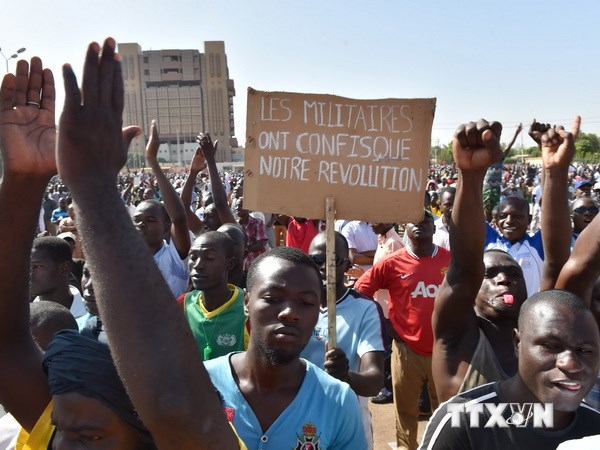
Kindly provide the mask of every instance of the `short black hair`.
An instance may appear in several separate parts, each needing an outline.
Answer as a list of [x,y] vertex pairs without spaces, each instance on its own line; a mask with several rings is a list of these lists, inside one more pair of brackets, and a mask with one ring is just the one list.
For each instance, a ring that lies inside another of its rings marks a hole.
[[[508,256],[513,259],[515,259],[509,253],[504,250],[497,248],[490,248],[492,249],[488,249],[484,250],[484,255],[488,253],[490,253],[494,252],[503,254]],[[516,260],[515,261],[516,263]]]
[[304,265],[314,270],[317,279],[320,281],[321,277],[319,269],[309,256],[299,249],[292,247],[281,246],[272,249],[258,256],[252,263],[248,271],[246,285],[248,293],[252,292],[259,267],[264,260],[268,258],[277,258],[289,261],[295,264]]
[[[217,231],[223,233],[227,234],[233,241],[232,233],[238,233],[242,238],[244,243],[244,247],[246,247],[248,242],[248,236],[240,225],[233,223],[226,223],[221,225]],[[238,231],[232,231],[236,229]]]
[[44,237],[36,238],[33,243],[32,250],[44,250],[50,259],[57,264],[60,264],[64,262],[72,263],[72,252],[70,244],[63,239],[55,236],[46,236]]
[[456,187],[452,186],[446,186],[441,189],[439,195],[440,199],[442,198],[444,194],[448,193],[452,195],[455,195],[456,193]]
[[53,334],[64,329],[68,329],[78,331],[78,326],[74,317],[66,307],[58,303],[50,301],[38,301],[30,303],[30,312],[29,321],[30,327],[42,327],[50,329]]
[[512,204],[517,206],[526,210],[529,216],[529,205],[526,200],[520,197],[514,196],[508,196],[497,205],[498,211],[499,214],[507,205]]
[[[348,257],[349,253],[349,245],[347,240],[345,236],[339,232],[336,231],[334,232],[336,255],[338,254],[338,245],[341,255],[346,255],[342,257]],[[327,231],[320,231],[313,239],[313,242],[316,238],[326,241],[326,237]],[[312,245],[312,240],[311,243]]]
[[522,305],[519,313],[518,324],[518,328],[522,329],[527,318],[531,315],[533,309],[539,305],[546,305],[550,306],[557,305],[564,305],[576,311],[588,311],[592,314],[589,308],[579,296],[569,291],[558,289],[552,289],[550,290],[542,291],[535,294],[528,298]]
[[204,240],[216,243],[218,245],[223,249],[224,253],[227,258],[235,256],[235,243],[226,233],[215,231],[206,231],[196,238],[192,244],[192,249],[194,246],[194,244],[200,240]]
[[148,203],[156,206],[160,208],[164,216],[165,220],[169,223],[171,223],[171,219],[163,203],[155,199],[148,199],[140,202],[138,205],[139,206],[144,203]]
[[593,199],[589,197],[580,197],[582,198],[578,198],[573,201],[570,206],[570,213],[573,213],[574,211],[578,206],[575,205],[580,205],[583,201],[587,199],[591,201],[592,202],[594,206],[598,207],[598,203]]

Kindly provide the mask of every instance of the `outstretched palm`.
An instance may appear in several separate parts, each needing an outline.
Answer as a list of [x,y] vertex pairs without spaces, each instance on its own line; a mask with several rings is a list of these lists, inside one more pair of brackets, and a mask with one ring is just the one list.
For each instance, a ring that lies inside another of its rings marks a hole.
[[[56,137],[54,106],[54,82],[51,71],[47,69],[42,72],[42,64],[40,58],[33,58],[29,74],[27,62],[19,61],[17,68],[17,76],[8,73],[4,78],[0,90],[0,144],[5,167],[5,173],[35,175],[51,175],[56,173],[55,149]],[[40,102],[40,91],[42,96],[41,107],[35,105]]]
[[52,174],[56,172],[55,152],[56,134],[53,112],[35,107],[22,107],[0,112],[0,126],[2,139],[0,143],[6,168],[13,173],[26,174]]

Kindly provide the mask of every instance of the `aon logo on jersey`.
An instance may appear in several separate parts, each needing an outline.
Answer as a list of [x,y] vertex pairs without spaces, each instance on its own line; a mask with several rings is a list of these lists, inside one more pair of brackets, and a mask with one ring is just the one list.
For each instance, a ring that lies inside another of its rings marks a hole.
[[416,298],[418,296],[429,298],[434,298],[438,295],[439,287],[434,284],[427,285],[422,281],[417,284],[415,290],[411,293],[412,298]]

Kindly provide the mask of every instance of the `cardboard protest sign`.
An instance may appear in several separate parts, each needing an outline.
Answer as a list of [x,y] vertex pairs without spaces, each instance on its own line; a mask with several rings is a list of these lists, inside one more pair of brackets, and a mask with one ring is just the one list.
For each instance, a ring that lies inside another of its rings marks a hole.
[[405,222],[418,221],[422,217],[424,193],[427,181],[431,133],[436,99],[402,99],[358,100],[329,95],[258,91],[248,89],[247,136],[245,151],[244,208],[314,219],[325,219],[325,197],[335,197],[336,218],[377,222]]

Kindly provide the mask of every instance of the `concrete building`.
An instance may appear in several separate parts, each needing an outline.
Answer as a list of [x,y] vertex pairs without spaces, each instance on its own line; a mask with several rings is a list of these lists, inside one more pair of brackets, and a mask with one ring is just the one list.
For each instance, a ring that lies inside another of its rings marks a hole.
[[234,83],[229,77],[224,41],[206,41],[204,45],[204,53],[194,50],[153,50],[143,51],[138,43],[119,44],[118,51],[121,55],[125,90],[124,125],[140,125],[145,133],[133,142],[131,150],[134,156],[143,154],[152,119],[157,119],[161,143],[159,157],[173,164],[188,164],[195,153],[189,149],[195,146],[196,135],[201,131],[209,131],[214,141],[219,140],[217,161],[224,162],[239,158],[238,145],[235,136],[233,109]]

